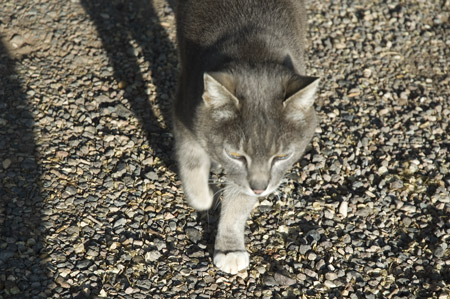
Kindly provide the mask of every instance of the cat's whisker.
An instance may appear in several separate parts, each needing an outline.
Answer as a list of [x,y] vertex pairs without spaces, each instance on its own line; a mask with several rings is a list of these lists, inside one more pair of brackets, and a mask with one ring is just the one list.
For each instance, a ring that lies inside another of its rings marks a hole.
[[[220,189],[216,192],[214,194],[214,198],[218,193],[222,193],[224,192],[231,187],[230,185],[226,185],[226,186]],[[221,202],[221,199],[218,199],[215,204],[212,210],[212,211],[216,211],[218,208]]]
[[[214,196],[215,198],[218,193],[222,193],[228,190],[228,192],[232,192],[235,191],[235,187],[234,189],[233,186],[229,185],[225,185],[224,187],[218,190],[214,193]],[[221,199],[218,199],[215,204],[213,208],[212,207],[212,211],[216,211],[218,208],[221,202]]]
[[216,191],[213,195],[214,199],[215,198],[217,194],[222,193],[222,191],[224,191],[226,187],[225,187],[223,188],[222,188]]
[[218,199],[215,204],[213,208],[213,211],[216,211],[218,208],[220,204],[221,200],[219,199]]
[[222,185],[230,182],[225,178],[213,179],[212,178],[208,180],[208,182],[210,185],[213,184],[218,185]]

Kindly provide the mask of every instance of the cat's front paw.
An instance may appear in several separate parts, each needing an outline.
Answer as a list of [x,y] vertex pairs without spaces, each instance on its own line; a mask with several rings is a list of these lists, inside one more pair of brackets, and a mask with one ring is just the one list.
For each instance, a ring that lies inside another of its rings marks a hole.
[[227,273],[234,274],[248,267],[249,265],[249,256],[248,252],[244,251],[234,251],[229,253],[219,252],[215,253],[214,258],[214,264],[221,270]]
[[213,201],[213,191],[209,188],[205,188],[205,190],[201,190],[201,192],[191,192],[187,194],[187,198],[189,205],[198,211],[205,211],[211,208]]

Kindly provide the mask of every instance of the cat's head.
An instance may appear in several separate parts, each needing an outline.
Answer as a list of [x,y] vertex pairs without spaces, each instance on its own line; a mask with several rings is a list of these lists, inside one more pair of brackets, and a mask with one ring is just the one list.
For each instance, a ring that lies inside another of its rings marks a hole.
[[273,192],[280,184],[284,174],[301,156],[314,133],[317,123],[315,111],[313,106],[315,93],[318,85],[318,78],[308,77],[297,75],[283,67],[277,66],[230,70],[204,74],[204,83],[203,102],[200,106],[197,116],[199,120],[197,130],[200,134],[203,143],[211,157],[223,166],[229,180],[238,187],[239,191],[251,196],[264,196]]

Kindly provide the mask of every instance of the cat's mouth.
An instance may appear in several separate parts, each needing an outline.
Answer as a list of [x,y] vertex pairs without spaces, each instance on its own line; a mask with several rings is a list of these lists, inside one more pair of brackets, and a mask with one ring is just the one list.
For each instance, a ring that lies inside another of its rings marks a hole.
[[269,195],[275,191],[278,187],[278,185],[274,186],[270,186],[270,184],[266,189],[262,190],[256,189],[251,189],[250,187],[246,188],[245,193],[246,195],[254,197],[265,197]]

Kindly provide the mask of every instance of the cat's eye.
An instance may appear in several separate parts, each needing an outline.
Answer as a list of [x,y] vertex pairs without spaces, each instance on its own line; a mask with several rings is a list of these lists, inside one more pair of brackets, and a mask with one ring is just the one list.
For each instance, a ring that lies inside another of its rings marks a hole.
[[240,159],[244,157],[240,154],[236,152],[230,152],[228,153],[230,157],[236,159]]
[[275,156],[274,155],[274,160],[280,161],[281,160],[285,160],[289,158],[290,156],[290,155],[285,153],[283,154],[279,154]]
[[227,152],[229,157],[235,160],[243,162],[246,162],[246,160],[245,156],[239,153],[231,151]]

